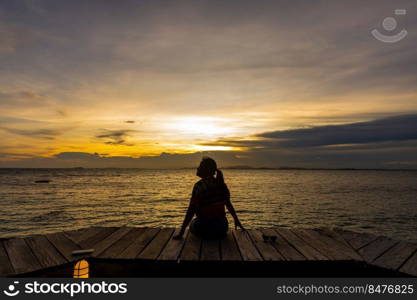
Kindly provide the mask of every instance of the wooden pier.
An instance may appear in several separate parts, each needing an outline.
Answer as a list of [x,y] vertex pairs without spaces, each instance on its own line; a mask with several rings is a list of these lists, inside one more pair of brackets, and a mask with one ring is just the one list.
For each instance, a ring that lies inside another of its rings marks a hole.
[[[417,244],[395,240],[385,237],[336,229],[323,228],[315,229],[289,229],[279,228],[240,230],[230,230],[227,237],[217,240],[203,240],[189,233],[181,240],[172,239],[178,229],[167,228],[107,227],[91,227],[78,230],[0,240],[0,277],[71,277],[74,262],[78,259],[72,255],[73,251],[85,249],[95,249],[87,259],[90,265],[90,277],[123,277],[134,276],[138,277],[175,276],[219,276],[228,277],[233,276],[282,277],[311,276],[368,277],[417,276]],[[265,240],[265,236],[276,236],[275,240]]]

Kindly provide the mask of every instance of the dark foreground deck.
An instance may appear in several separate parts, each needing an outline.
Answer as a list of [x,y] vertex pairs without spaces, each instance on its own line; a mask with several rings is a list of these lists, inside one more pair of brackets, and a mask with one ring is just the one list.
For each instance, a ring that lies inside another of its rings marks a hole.
[[[0,240],[0,276],[46,276],[71,277],[74,263],[73,251],[83,249],[95,249],[88,259],[90,263],[90,273],[91,277],[166,276],[288,276],[337,276],[341,277],[400,276],[417,276],[417,244],[394,240],[385,237],[336,229],[290,229],[276,228],[241,231],[230,231],[227,237],[219,240],[202,240],[189,233],[182,241],[172,239],[177,229],[165,228],[108,227],[93,227],[71,231]],[[264,241],[263,235],[276,236],[276,241]]]

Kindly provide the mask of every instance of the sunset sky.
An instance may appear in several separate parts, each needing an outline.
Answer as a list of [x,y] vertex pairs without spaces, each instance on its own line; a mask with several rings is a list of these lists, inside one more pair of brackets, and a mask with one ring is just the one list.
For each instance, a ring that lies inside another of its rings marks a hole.
[[[417,168],[417,1],[214,1],[153,1],[1,0],[0,7],[0,167],[186,167],[195,165],[204,153],[217,158],[221,166],[244,165],[261,166],[387,168]],[[371,36],[373,28],[390,36],[406,28],[407,37],[396,43],[384,43]],[[389,33],[381,26],[385,17],[395,17],[399,26]],[[406,9],[406,15],[394,15],[394,9]]]

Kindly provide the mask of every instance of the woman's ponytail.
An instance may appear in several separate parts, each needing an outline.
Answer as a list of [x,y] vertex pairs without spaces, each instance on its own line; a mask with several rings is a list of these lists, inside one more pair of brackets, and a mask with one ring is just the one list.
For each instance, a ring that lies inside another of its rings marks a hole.
[[224,181],[224,177],[222,171],[218,169],[216,169],[216,179],[219,184],[223,184],[225,183]]

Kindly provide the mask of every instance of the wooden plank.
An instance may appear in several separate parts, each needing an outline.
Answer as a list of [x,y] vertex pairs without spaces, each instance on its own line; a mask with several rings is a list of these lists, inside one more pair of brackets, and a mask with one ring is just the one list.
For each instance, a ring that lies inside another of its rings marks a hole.
[[314,233],[315,232],[324,239],[330,241],[328,242],[336,243],[336,247],[346,255],[357,261],[363,261],[363,259],[361,255],[350,245],[348,241],[344,238],[337,232],[328,228],[323,228],[321,229],[314,229]]
[[113,244],[100,254],[99,253],[98,257],[103,258],[109,258],[114,259],[118,257],[121,253],[123,251],[137,239],[142,234],[146,231],[146,228],[131,228],[131,230],[125,235],[121,237],[118,241]]
[[325,256],[314,248],[310,246],[288,229],[282,229],[277,229],[276,232],[280,235],[289,243],[301,253],[309,260],[329,260],[329,258]]
[[417,276],[417,252],[415,252],[412,257],[407,260],[404,265],[400,268],[400,272],[402,272],[410,275]]
[[214,239],[212,240],[204,240],[202,241],[201,252],[201,260],[204,261],[217,261],[221,260],[220,251],[220,240],[218,239]]
[[0,241],[0,277],[3,277],[12,275],[15,273],[13,268],[6,251],[2,241]]
[[308,230],[302,231],[309,236],[311,242],[315,241],[316,243],[321,245],[322,253],[328,256],[330,256],[336,260],[350,260],[363,261],[362,257],[349,245],[340,237],[340,238],[333,232],[322,230],[313,230]]
[[346,230],[341,229],[337,228],[335,228],[334,231],[341,235],[347,242],[349,242],[354,239],[355,239],[360,236],[360,233]]
[[363,247],[358,250],[359,253],[365,260],[366,261],[370,263],[372,262],[385,252],[399,242],[396,241],[383,236],[379,237],[375,240]]
[[406,242],[400,242],[397,244],[375,260],[373,264],[381,267],[393,270],[398,270],[407,260],[407,259],[411,257],[414,252],[417,251],[417,245]]
[[247,230],[248,233],[258,251],[261,255],[264,260],[269,261],[278,261],[285,260],[284,258],[277,250],[272,244],[276,243],[276,241],[274,242],[265,242],[262,235],[262,232],[259,230],[249,229],[251,230]]
[[290,230],[295,234],[301,239],[305,241],[305,243],[309,245],[331,260],[351,260],[351,258],[344,255],[336,249],[334,248],[334,244],[328,243],[323,241],[319,237],[315,236],[311,230],[303,229],[294,229]]
[[119,239],[120,239],[129,232],[132,228],[124,227],[120,227],[120,228],[113,232],[105,238],[94,245],[94,250],[95,250],[93,254],[94,257],[98,257],[101,254],[108,248],[115,243],[117,243]]
[[349,244],[356,250],[357,250],[365,246],[378,238],[378,237],[372,234],[366,233],[358,233],[358,236],[355,238],[349,241]]
[[173,239],[173,237],[177,235],[180,231],[180,228],[177,228],[171,237],[162,251],[158,258],[158,260],[165,261],[177,261],[182,250],[186,239],[187,237],[188,231],[184,233],[184,238],[180,240]]
[[294,261],[302,261],[307,259],[295,248],[284,239],[273,229],[262,229],[261,232],[266,235],[272,236],[276,236],[277,237],[276,242],[272,244],[285,260]]
[[25,240],[40,263],[44,268],[65,264],[67,261],[62,255],[48,240],[44,235],[35,235],[37,236],[26,237]]
[[263,259],[262,257],[253,243],[247,232],[242,230],[235,230],[237,231],[233,231],[235,238],[241,254],[244,261],[262,261]]
[[77,230],[64,231],[63,233],[70,239],[75,243],[81,242],[79,241],[84,238],[85,238],[86,235],[93,230],[94,227],[85,227],[87,228],[75,229]]
[[220,247],[221,257],[222,261],[242,261],[242,258],[240,252],[233,234],[230,230],[225,237],[220,240]]
[[4,245],[11,263],[16,273],[17,274],[26,273],[41,269],[42,267],[38,260],[34,255],[29,247],[26,243],[24,239],[18,238],[13,238],[8,240],[4,241]]
[[96,234],[97,230],[100,227],[88,227],[90,228],[85,228],[80,230],[68,231],[64,231],[65,236],[75,243],[78,244],[83,240],[88,238],[93,235]]
[[[339,242],[341,247],[343,247],[339,250],[344,252],[353,259],[357,261],[364,261],[364,260],[360,254],[353,247],[349,242],[350,241],[358,237],[360,235],[359,234],[355,232],[346,231],[336,228],[335,229],[325,228],[327,227],[323,228],[313,229],[313,230],[326,238]],[[349,234],[344,236],[342,235],[342,231],[349,233]]]
[[[317,232],[321,235],[325,236],[329,238],[337,241],[344,245],[356,253],[357,253],[350,244],[347,239],[340,234],[339,231],[334,230],[329,228],[324,227],[322,228],[311,229]],[[357,237],[357,234],[354,236]]]
[[148,244],[149,244],[159,231],[161,229],[155,228],[146,228],[146,230],[136,238],[136,240],[132,243],[117,256],[118,258],[125,259],[135,259]]
[[48,234],[44,236],[54,245],[54,246],[63,256],[66,260],[70,262],[74,261],[74,259],[72,255],[72,251],[81,249],[79,245],[75,243],[70,239],[62,232],[57,232],[59,233]]
[[88,237],[83,239],[78,243],[81,247],[81,248],[86,249],[93,248],[94,250],[95,245],[99,243],[118,229],[117,227],[96,227],[98,228],[93,228],[93,229]]
[[164,228],[159,231],[155,237],[144,249],[136,258],[141,259],[155,260],[160,254],[167,243],[171,237],[175,229],[171,228]]
[[180,255],[180,261],[198,261],[200,258],[200,254],[202,239],[199,237],[190,232],[187,236],[183,249]]

